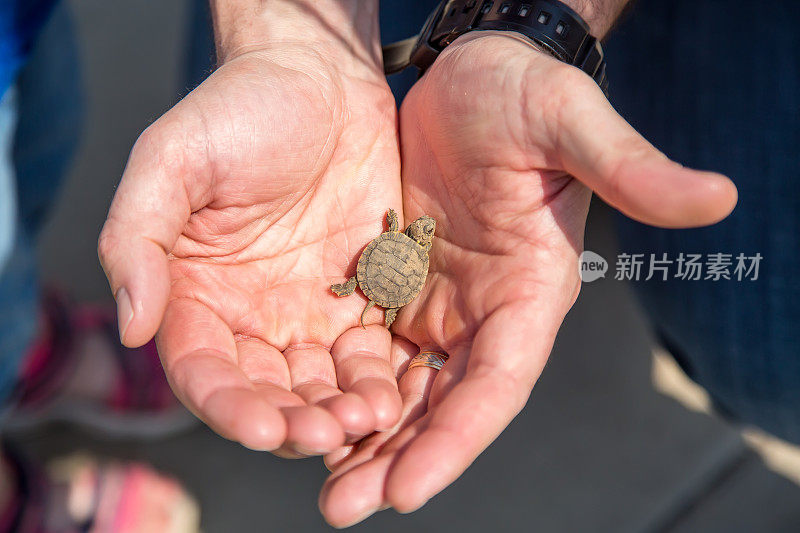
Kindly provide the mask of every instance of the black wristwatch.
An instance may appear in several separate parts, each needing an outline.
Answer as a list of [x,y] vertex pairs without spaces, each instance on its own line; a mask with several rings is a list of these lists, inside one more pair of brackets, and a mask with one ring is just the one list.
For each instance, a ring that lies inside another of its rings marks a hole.
[[443,0],[431,14],[419,35],[383,47],[385,73],[389,74],[400,71],[410,65],[416,66],[422,74],[435,60],[444,48],[460,36],[470,31],[483,30],[516,31],[527,37],[558,59],[581,69],[593,78],[607,94],[606,66],[602,48],[598,40],[590,34],[590,29],[580,16],[568,6],[556,0],[526,0],[522,1],[500,0]]

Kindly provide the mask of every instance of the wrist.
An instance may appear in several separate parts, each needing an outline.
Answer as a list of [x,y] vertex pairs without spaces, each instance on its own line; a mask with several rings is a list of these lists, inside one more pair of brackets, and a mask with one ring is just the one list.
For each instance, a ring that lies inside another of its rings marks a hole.
[[546,51],[559,61],[576,68],[591,77],[607,96],[608,84],[603,49],[597,38],[591,34],[591,29],[578,13],[565,4],[556,0],[541,0],[491,1],[478,3],[473,0],[448,0],[440,3],[436,11],[432,13],[418,38],[395,43],[385,48],[388,72],[400,70],[404,65],[413,64],[423,72],[435,62],[442,52],[457,39],[471,33],[498,31],[521,35],[536,44],[534,48]]
[[307,46],[319,53],[335,54],[337,60],[346,61],[348,57],[380,69],[380,48],[378,22],[378,0],[271,0],[267,2],[260,0],[210,0],[218,59],[220,65],[250,51],[273,49],[282,45]]
[[591,34],[599,39],[603,39],[609,31],[629,0],[559,0],[574,10],[589,25]]
[[506,42],[510,40],[516,41],[531,49],[549,58],[558,59],[552,52],[533,40],[517,32],[511,31],[491,30],[469,32],[460,36],[449,46],[442,52],[442,55],[453,53],[461,47],[473,41],[481,41],[495,43]]

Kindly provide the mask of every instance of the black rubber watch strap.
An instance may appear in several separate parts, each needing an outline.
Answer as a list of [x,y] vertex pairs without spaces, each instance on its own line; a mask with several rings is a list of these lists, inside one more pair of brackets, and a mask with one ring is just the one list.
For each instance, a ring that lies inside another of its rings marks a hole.
[[460,36],[471,31],[490,30],[517,32],[529,38],[560,60],[581,69],[593,78],[603,90],[607,93],[607,82],[602,48],[598,40],[590,34],[589,28],[579,15],[566,5],[556,0],[446,0],[441,3],[429,18],[419,36],[384,47],[384,65],[387,73],[397,72],[412,63],[423,72],[431,65],[442,50]]

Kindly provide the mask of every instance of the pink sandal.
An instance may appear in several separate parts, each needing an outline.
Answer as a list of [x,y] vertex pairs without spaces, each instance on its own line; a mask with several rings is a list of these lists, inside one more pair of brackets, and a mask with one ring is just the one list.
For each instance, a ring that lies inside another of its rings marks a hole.
[[[130,350],[119,343],[116,317],[113,311],[96,307],[69,308],[62,299],[50,293],[43,302],[44,332],[27,357],[15,396],[14,406],[3,424],[3,430],[10,433],[28,431],[50,423],[61,422],[79,425],[107,436],[125,438],[158,438],[184,430],[196,424],[198,420],[178,402],[168,385],[153,341],[140,348]],[[114,358],[113,364],[118,369],[115,382],[102,397],[85,397],[67,392],[66,388],[78,365],[77,343],[87,339],[92,335],[104,339]]]
[[6,446],[6,454],[2,459],[6,472],[16,479],[17,491],[5,510],[0,512],[0,530],[19,533],[151,533],[199,533],[200,508],[176,481],[160,474],[145,464],[111,462],[103,464],[86,456],[77,455],[52,462],[44,471],[24,459],[21,455]]

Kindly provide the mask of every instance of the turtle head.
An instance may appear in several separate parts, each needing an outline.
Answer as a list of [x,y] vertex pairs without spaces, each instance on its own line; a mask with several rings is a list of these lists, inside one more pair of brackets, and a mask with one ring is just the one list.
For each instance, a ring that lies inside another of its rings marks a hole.
[[425,248],[429,248],[435,233],[436,223],[435,219],[427,215],[423,215],[407,227],[406,234],[407,236],[412,239]]

